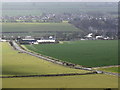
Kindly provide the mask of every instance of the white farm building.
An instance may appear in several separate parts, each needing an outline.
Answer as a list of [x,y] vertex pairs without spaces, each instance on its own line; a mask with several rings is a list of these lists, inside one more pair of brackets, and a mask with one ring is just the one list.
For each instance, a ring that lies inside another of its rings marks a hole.
[[51,36],[47,39],[42,39],[35,41],[40,44],[41,43],[58,43],[58,41],[56,41],[56,39]]
[[54,39],[45,39],[41,40],[37,40],[38,43],[56,43],[56,40]]

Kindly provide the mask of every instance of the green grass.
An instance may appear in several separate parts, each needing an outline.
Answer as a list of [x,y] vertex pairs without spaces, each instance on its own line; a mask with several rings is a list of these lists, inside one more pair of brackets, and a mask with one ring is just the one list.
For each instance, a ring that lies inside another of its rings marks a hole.
[[5,80],[5,78],[2,80],[3,88],[117,88],[118,86],[118,80],[117,76],[103,75],[99,75],[100,74],[96,75],[89,75],[77,76],[73,76],[57,77],[42,77],[26,78],[6,78]]
[[3,48],[2,53],[2,74],[5,75],[34,75],[49,74],[54,74],[69,73],[84,73],[88,71],[73,69],[59,65],[46,61],[30,55],[23,53],[18,53],[18,51],[16,51],[11,47],[7,44],[9,43],[2,43],[2,50]]
[[83,41],[65,42],[61,44],[48,44],[30,45],[26,45],[26,46],[28,49],[38,53],[53,57],[61,60],[71,62],[77,64],[84,65],[82,66],[95,67],[100,66],[117,65],[118,63],[118,44],[117,40],[111,40],[107,41],[101,40],[96,40],[94,41]]
[[[2,81],[2,87],[5,88],[117,88],[118,86],[118,78],[115,76],[95,74],[95,75],[70,76],[58,77],[37,77],[19,78],[3,78]],[[77,70],[69,68],[54,64],[50,62],[45,61],[41,59],[39,59],[33,56],[28,55],[24,53],[18,53],[18,51],[16,51],[5,42],[5,43],[1,43],[0,41],[0,45],[2,44],[2,54],[3,58],[2,59],[3,75],[21,75],[38,74],[43,74],[58,73],[62,73],[79,72],[85,72],[87,71]]]
[[108,72],[119,73],[120,73],[120,67],[110,67],[108,68],[102,68],[98,69],[100,70]]
[[3,23],[2,26],[2,32],[24,32],[39,31],[80,31],[80,30],[72,25],[67,23],[68,22],[64,22],[62,23]]
[[33,33],[29,32],[23,33],[17,32],[19,33],[2,33],[2,35],[3,35],[9,38],[9,37],[13,36],[16,37],[21,36],[22,37],[29,36],[38,37],[42,37],[46,35],[52,36],[50,35],[55,35],[55,33]]

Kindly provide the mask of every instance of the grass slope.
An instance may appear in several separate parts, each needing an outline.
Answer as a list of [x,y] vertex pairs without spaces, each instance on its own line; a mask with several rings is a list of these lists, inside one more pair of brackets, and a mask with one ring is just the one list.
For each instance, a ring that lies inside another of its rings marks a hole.
[[120,67],[110,67],[108,68],[102,68],[98,69],[100,70],[108,72],[119,73],[120,73]]
[[5,75],[34,75],[47,74],[51,74],[66,73],[76,73],[74,72],[82,73],[87,71],[81,70],[72,69],[67,67],[66,67],[51,63],[51,62],[46,61],[24,53],[18,53],[18,51],[12,50],[14,49],[7,44],[9,43],[2,43],[2,58],[3,56],[2,65],[2,74]]
[[73,76],[57,77],[45,77],[39,78],[41,77],[27,78],[9,78],[5,79],[4,77],[3,82],[3,88],[117,88],[118,86],[118,78],[114,76],[106,75],[101,75],[97,74],[99,75],[89,75],[77,76]]
[[[117,88],[118,86],[118,78],[114,76],[104,75],[96,74],[98,75],[92,75],[74,76],[56,77],[43,77],[19,78],[3,78],[2,81],[2,87],[5,88]],[[45,61],[29,55],[22,53],[18,53],[17,51],[13,50],[13,48],[8,45],[8,43],[0,43],[1,44],[2,44],[2,48],[3,62],[2,64],[3,68],[3,75],[16,75],[37,74],[60,73],[77,72],[84,72],[86,71],[76,70],[72,69],[61,66]]]
[[81,41],[69,42],[65,42],[62,44],[49,44],[33,45],[26,45],[26,46],[28,49],[36,52],[39,53],[49,56],[65,61],[71,62],[77,64],[79,64],[85,66],[93,67],[102,66],[113,65],[117,65],[118,63],[118,47],[117,40],[111,40],[107,41],[101,40],[97,40],[99,41]]
[[25,32],[38,31],[81,31],[72,25],[67,23],[68,22],[64,22],[62,23],[3,23],[2,26],[2,32],[20,32],[27,31]]

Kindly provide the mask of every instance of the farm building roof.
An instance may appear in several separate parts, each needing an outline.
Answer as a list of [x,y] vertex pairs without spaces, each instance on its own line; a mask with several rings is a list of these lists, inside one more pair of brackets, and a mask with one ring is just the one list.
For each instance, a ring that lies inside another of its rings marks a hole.
[[37,40],[37,42],[55,42],[55,40]]

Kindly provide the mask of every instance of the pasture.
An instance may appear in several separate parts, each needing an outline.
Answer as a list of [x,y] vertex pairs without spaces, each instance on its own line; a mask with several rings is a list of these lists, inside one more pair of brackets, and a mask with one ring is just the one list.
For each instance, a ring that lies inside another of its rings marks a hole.
[[108,68],[102,68],[98,69],[100,70],[108,72],[119,73],[120,73],[120,67],[110,67]]
[[[12,78],[3,78],[2,81],[2,87],[5,88],[117,88],[118,86],[118,77],[114,76],[99,74],[96,74],[92,75],[75,76],[51,77],[36,77]],[[2,67],[3,67],[2,70],[3,76],[9,75],[7,76],[14,75],[18,75],[43,74],[60,73],[81,72],[79,73],[86,72],[86,71],[81,70],[77,70],[69,68],[54,64],[50,62],[40,59],[37,58],[33,56],[28,55],[24,53],[18,53],[18,51],[15,51],[8,43],[4,42],[5,43],[0,42],[1,45],[2,43],[2,55],[3,57],[2,62],[3,60]]]
[[77,76],[73,76],[57,77],[39,77],[23,78],[4,78],[3,81],[3,88],[118,88],[118,78],[117,76],[105,75],[101,74],[101,75],[99,74],[97,75],[89,75]]
[[82,31],[80,30],[74,26],[66,22],[62,22],[64,23],[3,23],[2,26],[2,32],[27,32],[42,31]]
[[85,66],[90,67],[106,66],[113,65],[118,65],[118,44],[117,40],[110,40],[106,41],[102,40],[97,40],[91,41],[91,40],[89,41],[71,41],[65,42],[58,44],[47,44],[31,45],[26,45],[27,48],[32,51],[48,56],[59,59],[60,60],[69,62]]
[[50,74],[57,74],[72,73],[83,73],[88,71],[73,69],[59,65],[46,61],[24,53],[18,53],[18,51],[16,51],[11,47],[10,46],[8,43],[2,43],[2,58],[3,56],[2,61],[2,75],[14,75],[12,76],[17,75],[35,75]]

